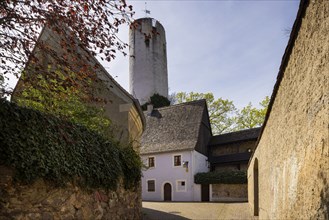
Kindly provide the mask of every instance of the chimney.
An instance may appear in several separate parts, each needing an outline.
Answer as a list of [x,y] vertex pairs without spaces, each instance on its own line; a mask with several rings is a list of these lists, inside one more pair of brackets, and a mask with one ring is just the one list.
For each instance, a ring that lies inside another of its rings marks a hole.
[[149,117],[152,113],[153,109],[153,105],[152,104],[148,104],[150,105],[147,105],[147,114]]

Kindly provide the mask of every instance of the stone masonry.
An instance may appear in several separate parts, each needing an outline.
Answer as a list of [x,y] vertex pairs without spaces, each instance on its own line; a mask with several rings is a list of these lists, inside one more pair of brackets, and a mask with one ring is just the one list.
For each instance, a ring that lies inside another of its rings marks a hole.
[[248,201],[247,196],[248,198],[247,185],[248,184],[212,184],[211,187],[211,201],[215,201],[228,202],[232,201],[236,202],[239,201],[244,202]]
[[292,36],[284,56],[275,90],[270,103],[269,112],[265,121],[265,125],[255,152],[249,164],[248,173],[248,197],[251,208],[259,212],[259,219],[328,219],[329,207],[329,149],[328,142],[329,134],[328,130],[329,112],[329,1],[325,0],[301,1],[299,13],[292,32]]
[[64,187],[56,187],[40,179],[29,185],[24,185],[13,182],[13,171],[6,167],[0,166],[0,220],[19,219],[19,220],[32,219],[37,219],[50,220],[63,219],[67,220],[74,219],[109,219],[113,220],[130,219],[141,219],[141,208],[140,187],[136,187],[135,191],[127,191],[120,185],[116,191],[94,190],[84,190],[69,183]]

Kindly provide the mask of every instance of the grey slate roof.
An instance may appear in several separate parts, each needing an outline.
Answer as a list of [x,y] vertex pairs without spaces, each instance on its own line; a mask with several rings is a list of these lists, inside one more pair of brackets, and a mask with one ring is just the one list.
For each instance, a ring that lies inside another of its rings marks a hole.
[[260,126],[259,128],[255,128],[243,130],[235,132],[228,133],[214,136],[211,139],[209,146],[212,146],[217,145],[230,143],[242,141],[254,140],[256,141],[260,134],[261,128]]
[[200,100],[164,107],[153,110],[151,115],[146,114],[148,112],[144,112],[146,119],[146,128],[142,136],[141,143],[141,154],[148,154],[184,150],[191,150],[195,149],[197,143],[204,110],[206,110],[206,100]]

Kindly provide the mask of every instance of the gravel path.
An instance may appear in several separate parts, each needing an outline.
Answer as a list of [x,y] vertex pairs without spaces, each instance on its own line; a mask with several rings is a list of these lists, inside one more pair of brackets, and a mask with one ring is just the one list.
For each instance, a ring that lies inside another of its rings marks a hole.
[[143,220],[168,220],[166,219],[175,220],[200,219],[210,220],[213,219],[256,219],[250,214],[250,209],[248,203],[211,203],[189,202],[143,202]]

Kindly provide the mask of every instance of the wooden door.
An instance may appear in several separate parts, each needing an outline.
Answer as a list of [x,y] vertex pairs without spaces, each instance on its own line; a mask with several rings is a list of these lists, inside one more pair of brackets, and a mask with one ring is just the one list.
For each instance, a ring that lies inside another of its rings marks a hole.
[[165,183],[164,188],[164,201],[172,201],[171,194],[172,196],[172,188],[170,183]]
[[201,201],[205,201],[203,202],[209,201],[209,184],[202,184],[201,187]]

